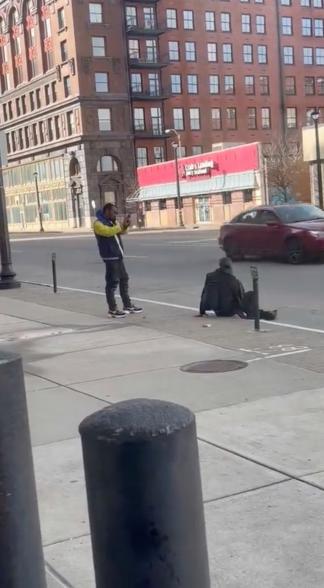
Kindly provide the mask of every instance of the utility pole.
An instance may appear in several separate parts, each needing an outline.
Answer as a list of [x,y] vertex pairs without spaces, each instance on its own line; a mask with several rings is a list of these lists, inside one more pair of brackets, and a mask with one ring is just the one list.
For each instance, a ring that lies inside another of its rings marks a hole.
[[317,107],[311,114],[315,127],[316,156],[317,174],[318,186],[319,206],[322,210],[324,209],[323,188],[322,168],[321,159],[321,155],[319,135],[319,124],[320,112]]
[[179,173],[178,154],[181,149],[181,138],[179,134],[175,129],[166,129],[165,132],[168,135],[172,135],[176,137],[177,141],[171,144],[174,150],[175,156],[175,163],[176,179],[177,201],[179,216],[179,225],[184,228],[183,212],[182,208],[181,193],[180,180]]

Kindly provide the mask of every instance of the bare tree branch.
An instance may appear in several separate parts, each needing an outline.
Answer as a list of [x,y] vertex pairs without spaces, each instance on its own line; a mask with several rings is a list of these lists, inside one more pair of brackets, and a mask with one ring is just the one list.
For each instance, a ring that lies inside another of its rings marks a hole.
[[283,194],[286,199],[298,186],[299,179],[304,175],[307,169],[307,164],[303,161],[302,150],[284,141],[279,141],[274,143],[264,152],[267,162],[268,179],[269,187]]

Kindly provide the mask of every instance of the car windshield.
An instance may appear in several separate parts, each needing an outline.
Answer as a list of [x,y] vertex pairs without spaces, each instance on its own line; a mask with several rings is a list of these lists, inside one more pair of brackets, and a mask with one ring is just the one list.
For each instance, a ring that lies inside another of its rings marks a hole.
[[310,205],[298,205],[296,206],[281,206],[276,209],[276,213],[279,217],[283,223],[296,223],[305,221],[320,220],[324,220],[324,212],[316,206]]

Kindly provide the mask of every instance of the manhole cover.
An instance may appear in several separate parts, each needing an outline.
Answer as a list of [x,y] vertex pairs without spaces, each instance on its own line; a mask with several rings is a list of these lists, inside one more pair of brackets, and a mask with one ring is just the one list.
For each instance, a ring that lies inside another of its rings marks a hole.
[[240,370],[247,367],[247,363],[241,361],[231,360],[210,360],[208,361],[204,361],[192,363],[181,367],[181,370],[185,372],[196,373],[221,373]]

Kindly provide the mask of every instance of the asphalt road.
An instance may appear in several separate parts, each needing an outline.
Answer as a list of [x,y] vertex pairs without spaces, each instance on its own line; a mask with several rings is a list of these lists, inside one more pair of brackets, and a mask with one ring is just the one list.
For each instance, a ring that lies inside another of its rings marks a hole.
[[[218,246],[216,233],[208,230],[180,231],[150,234],[130,235],[125,238],[126,262],[131,279],[131,291],[136,297],[193,307],[197,307],[205,274],[215,268],[222,253]],[[258,265],[260,276],[261,302],[262,307],[279,309],[279,320],[306,327],[324,329],[324,264],[308,264],[295,267],[283,263],[246,261],[235,264],[235,272],[247,288],[251,286],[250,265]],[[90,235],[70,238],[57,237],[12,242],[12,250],[15,269],[21,280],[37,282],[49,282],[51,278],[51,253],[55,252],[57,256],[58,279],[60,285],[97,291],[102,291],[104,284],[104,267],[98,256],[95,240]]]

